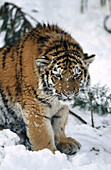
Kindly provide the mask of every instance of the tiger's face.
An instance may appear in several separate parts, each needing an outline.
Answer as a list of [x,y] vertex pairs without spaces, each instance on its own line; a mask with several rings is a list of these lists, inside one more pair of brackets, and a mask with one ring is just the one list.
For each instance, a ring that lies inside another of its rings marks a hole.
[[54,83],[55,88],[55,92],[58,97],[59,100],[63,100],[64,101],[69,100],[69,101],[73,99],[73,97],[78,95],[80,89],[80,85],[82,77],[82,70],[80,66],[78,65],[80,64],[75,64],[72,62],[66,64],[61,63],[58,65],[57,63],[54,67],[51,72],[52,76],[52,80]]
[[88,56],[87,54],[83,54],[82,58],[78,58],[76,57],[77,56],[67,55],[63,57],[58,57],[54,56],[51,61],[50,61],[48,57],[44,56],[38,57],[36,61],[37,67],[38,65],[41,73],[40,80],[40,90],[47,95],[56,96],[58,97],[58,100],[66,101],[70,101],[79,94],[79,92],[83,90],[88,88],[90,84],[90,76],[88,71],[88,67],[91,62],[93,61],[94,57],[94,55]]

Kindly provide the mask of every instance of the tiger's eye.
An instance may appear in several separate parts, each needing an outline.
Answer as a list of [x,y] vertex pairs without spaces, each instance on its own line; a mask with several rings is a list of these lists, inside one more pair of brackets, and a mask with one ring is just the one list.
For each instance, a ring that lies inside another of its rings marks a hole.
[[57,68],[55,66],[54,71],[57,71]]
[[78,74],[81,75],[82,73],[82,71],[80,70],[78,70]]

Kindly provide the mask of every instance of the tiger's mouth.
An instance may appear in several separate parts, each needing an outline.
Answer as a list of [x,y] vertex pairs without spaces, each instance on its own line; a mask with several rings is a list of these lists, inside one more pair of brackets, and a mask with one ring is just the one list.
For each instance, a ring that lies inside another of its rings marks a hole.
[[78,96],[78,93],[75,94],[73,93],[68,94],[62,93],[58,95],[57,94],[58,100],[62,101],[66,101],[70,102],[70,101],[74,100],[74,98]]

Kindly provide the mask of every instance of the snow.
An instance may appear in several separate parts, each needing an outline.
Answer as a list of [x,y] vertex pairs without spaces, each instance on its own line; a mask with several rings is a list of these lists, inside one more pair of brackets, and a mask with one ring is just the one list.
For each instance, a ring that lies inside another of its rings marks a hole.
[[[49,170],[53,170],[51,169],[58,170],[92,170],[110,170],[111,168],[111,134],[110,136],[111,130],[111,125],[110,123],[111,119],[111,115],[108,115],[104,117],[101,117],[97,115],[95,115],[95,127],[98,127],[93,129],[90,125],[90,116],[88,111],[86,114],[82,113],[84,115],[84,119],[86,119],[88,123],[88,125],[81,124],[81,122],[80,122],[70,115],[66,129],[66,132],[67,136],[71,136],[78,140],[79,141],[81,141],[82,147],[81,149],[76,155],[72,156],[67,156],[63,154],[58,151],[56,151],[55,156],[50,150],[46,149],[37,152],[35,151],[30,151],[26,150],[25,146],[21,145],[18,144],[19,140],[18,136],[9,130],[6,130],[0,131],[0,161],[1,163],[0,170],[10,170],[8,169],[15,170]],[[81,114],[81,111],[78,113]]]
[[[50,150],[46,149],[36,152],[28,151],[23,145],[19,145],[19,137],[15,134],[9,130],[0,131],[0,170],[52,170],[52,169],[57,170],[111,170],[111,115],[101,116],[94,114],[94,118],[95,128],[91,127],[90,113],[87,111],[82,111],[77,108],[72,110],[88,122],[87,126],[83,124],[80,121],[70,115],[67,123],[66,132],[67,136],[73,137],[79,141],[82,145],[81,149],[76,155],[70,156],[66,156],[65,154],[61,154],[58,150],[54,155]],[[89,69],[91,76],[93,87],[98,81],[101,85],[105,85],[111,87],[111,35],[104,30],[103,25],[103,21],[105,16],[109,14],[108,1],[106,6],[102,8],[99,0],[89,0],[88,9],[85,10],[84,14],[80,14],[80,0],[76,1],[77,0],[55,0],[57,1],[49,0],[31,0],[33,1],[26,0],[22,1],[18,0],[6,0],[9,2],[15,3],[23,9],[27,13],[28,13],[41,22],[57,24],[72,35],[80,44],[83,48],[85,53],[96,54],[95,61],[91,65]],[[0,46],[2,47],[4,43],[3,39],[5,32],[0,35]],[[2,0],[0,3],[1,6],[6,1]],[[38,11],[38,13],[32,12],[33,9]]]

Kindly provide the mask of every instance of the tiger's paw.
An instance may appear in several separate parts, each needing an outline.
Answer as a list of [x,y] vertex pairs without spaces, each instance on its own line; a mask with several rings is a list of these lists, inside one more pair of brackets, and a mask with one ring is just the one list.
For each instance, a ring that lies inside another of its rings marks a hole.
[[81,144],[77,141],[74,139],[70,137],[65,139],[64,140],[59,142],[56,146],[58,150],[62,153],[64,153],[68,155],[72,155],[76,153],[81,147]]

